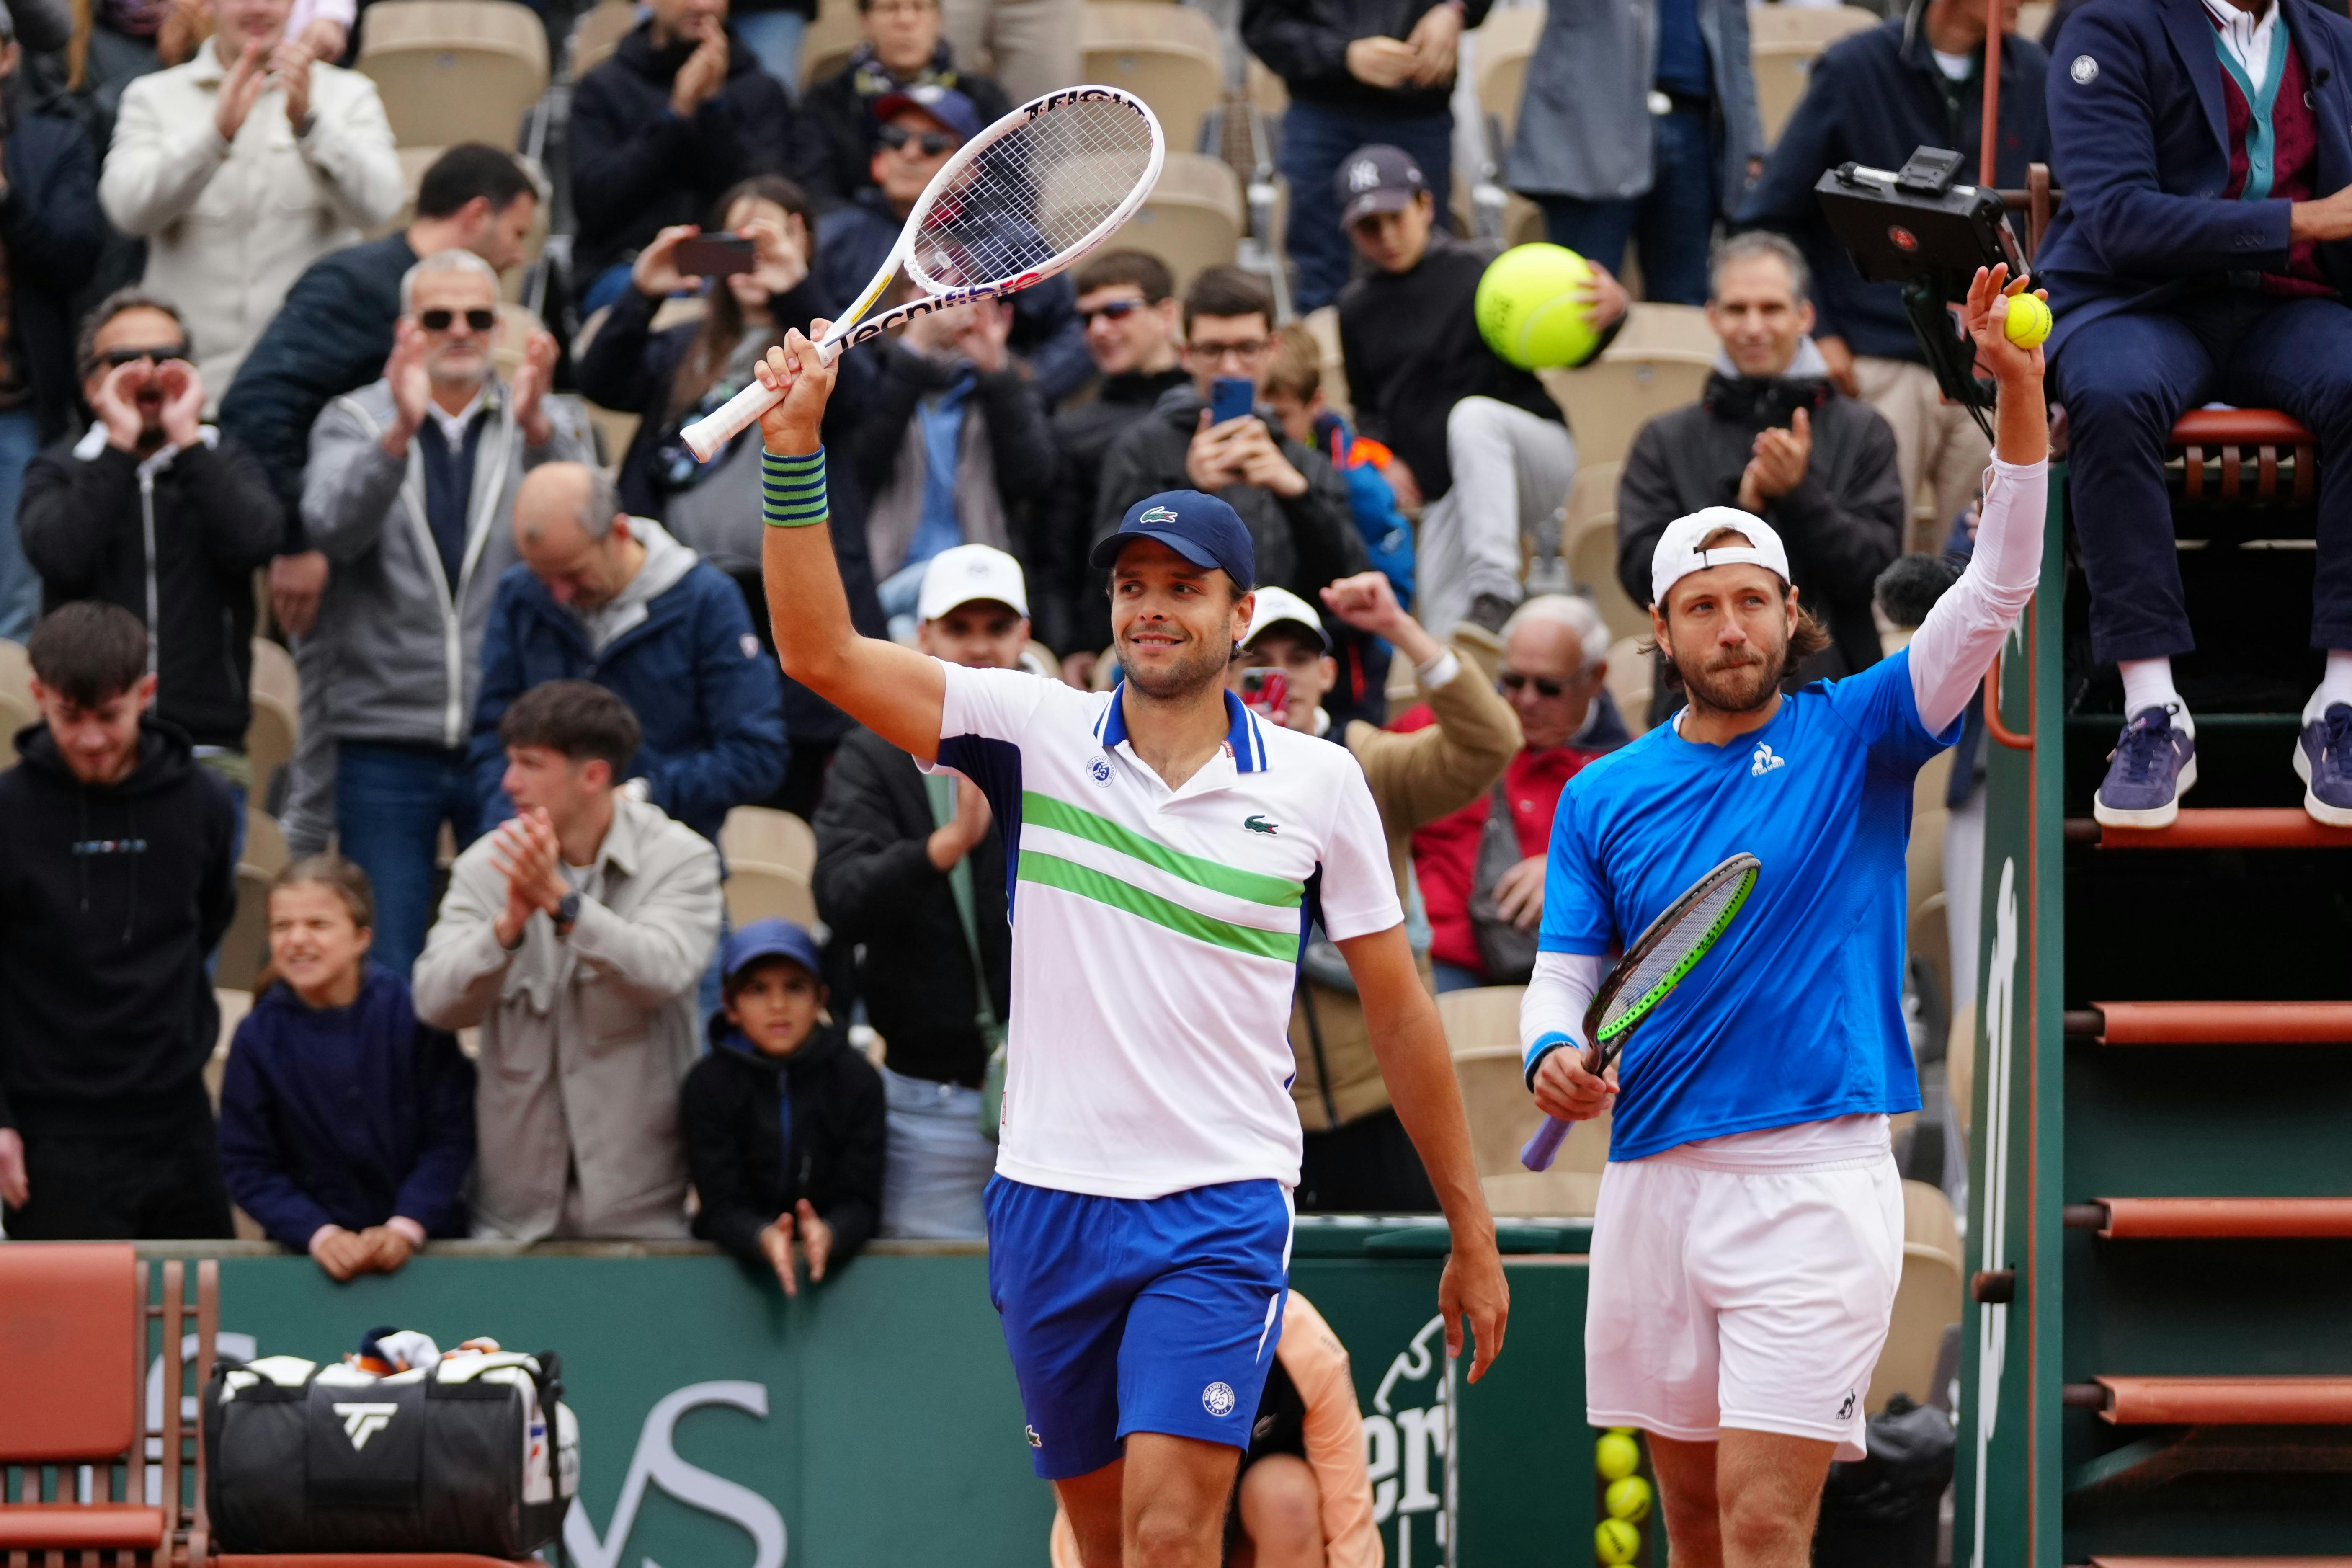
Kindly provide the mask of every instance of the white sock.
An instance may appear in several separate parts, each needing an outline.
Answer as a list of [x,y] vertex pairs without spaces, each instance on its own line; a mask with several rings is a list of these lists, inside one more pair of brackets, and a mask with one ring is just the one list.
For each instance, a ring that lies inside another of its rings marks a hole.
[[2120,661],[2118,667],[2125,687],[2124,709],[2127,721],[2149,707],[2170,709],[2170,723],[2194,740],[2195,726],[2174,685],[2168,656],[2146,659]]
[[2329,651],[2322,680],[2303,710],[2302,722],[2306,725],[2323,718],[2331,706],[2340,703],[2352,705],[2352,649]]

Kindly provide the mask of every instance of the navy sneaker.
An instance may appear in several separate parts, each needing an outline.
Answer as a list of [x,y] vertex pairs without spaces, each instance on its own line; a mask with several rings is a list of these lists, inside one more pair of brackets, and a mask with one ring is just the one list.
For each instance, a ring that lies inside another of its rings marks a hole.
[[2352,705],[2335,703],[2319,719],[2305,725],[2294,760],[2294,771],[2307,785],[2304,805],[2307,813],[2318,822],[2334,826],[2352,826]]
[[2194,738],[2171,724],[2172,707],[2147,707],[2131,718],[2110,757],[2110,766],[2095,797],[2094,816],[2103,826],[2153,830],[2172,825],[2178,814],[2179,797],[2197,783]]

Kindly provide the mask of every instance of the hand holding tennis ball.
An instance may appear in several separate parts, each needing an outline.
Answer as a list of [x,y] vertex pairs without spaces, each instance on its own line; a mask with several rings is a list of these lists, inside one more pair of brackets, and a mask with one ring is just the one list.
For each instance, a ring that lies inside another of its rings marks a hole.
[[2009,280],[2005,265],[1978,270],[1963,309],[1963,323],[1975,343],[1979,365],[2000,382],[2039,381],[2045,368],[2041,342],[2050,331],[2051,315],[2043,293],[2025,291],[2027,279]]
[[1629,297],[1609,272],[1563,247],[1531,243],[1507,250],[1486,268],[1475,296],[1474,315],[1483,338],[1496,355],[1518,368],[1532,370],[1581,364],[1592,355],[1601,332],[1625,312]]

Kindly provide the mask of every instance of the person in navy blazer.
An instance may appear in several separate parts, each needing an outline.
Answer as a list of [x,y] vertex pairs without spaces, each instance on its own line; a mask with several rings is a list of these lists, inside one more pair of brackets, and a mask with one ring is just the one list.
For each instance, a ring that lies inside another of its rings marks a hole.
[[2095,657],[2121,666],[2128,721],[2094,806],[2099,821],[2122,826],[2164,826],[2194,778],[2194,723],[2172,682],[2170,658],[2192,649],[2162,468],[2169,428],[2182,411],[2213,401],[2284,410],[2318,437],[2320,489],[2312,646],[2327,651],[2326,675],[2306,709],[2294,763],[2306,784],[2305,808],[2322,822],[2352,826],[2352,313],[2343,291],[2352,287],[2352,24],[2312,0],[2090,0],[2068,19],[2052,58],[2046,91],[2056,177],[2065,199],[2036,258],[2056,321],[2046,346],[2069,419],[2073,502],[2089,586]]

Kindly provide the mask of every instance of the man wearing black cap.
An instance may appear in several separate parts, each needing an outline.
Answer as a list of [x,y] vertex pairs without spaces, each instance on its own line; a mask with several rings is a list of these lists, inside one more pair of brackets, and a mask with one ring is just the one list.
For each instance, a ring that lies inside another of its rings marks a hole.
[[[1496,632],[1519,598],[1520,538],[1536,534],[1563,503],[1575,468],[1575,449],[1560,409],[1533,374],[1506,363],[1488,348],[1474,319],[1475,289],[1496,250],[1434,231],[1435,204],[1421,166],[1399,147],[1373,143],[1355,150],[1334,175],[1334,192],[1348,235],[1371,268],[1339,294],[1340,344],[1361,435],[1391,447],[1398,460],[1385,472],[1408,509],[1423,506],[1418,542],[1416,616],[1433,636],[1443,637],[1463,618]],[[1598,265],[1582,292],[1590,321],[1601,331],[1586,363],[1612,340],[1627,309],[1627,293]]]
[[1345,751],[1258,720],[1222,686],[1233,645],[1248,627],[1257,566],[1248,530],[1228,504],[1192,489],[1139,500],[1093,557],[1110,571],[1113,628],[1126,680],[1111,693],[1087,693],[1014,671],[956,668],[855,633],[832,561],[820,424],[835,373],[796,331],[759,367],[762,384],[789,390],[763,418],[767,584],[784,669],[928,766],[949,766],[981,785],[1004,837],[1014,919],[1008,1053],[996,1176],[986,1192],[992,1285],[1021,1387],[1036,1473],[1052,1480],[1088,1563],[1142,1562],[1148,1529],[1155,1563],[1214,1564],[1231,1488],[1280,1328],[1301,1146],[1286,1032],[1303,931],[1316,918],[1340,950],[1374,1022],[1373,1048],[1454,1232],[1438,1301],[1454,1352],[1467,1314],[1475,1337],[1475,1382],[1500,1347],[1508,1298],[1440,1023],[1413,967],[1375,807],[1360,768]]

